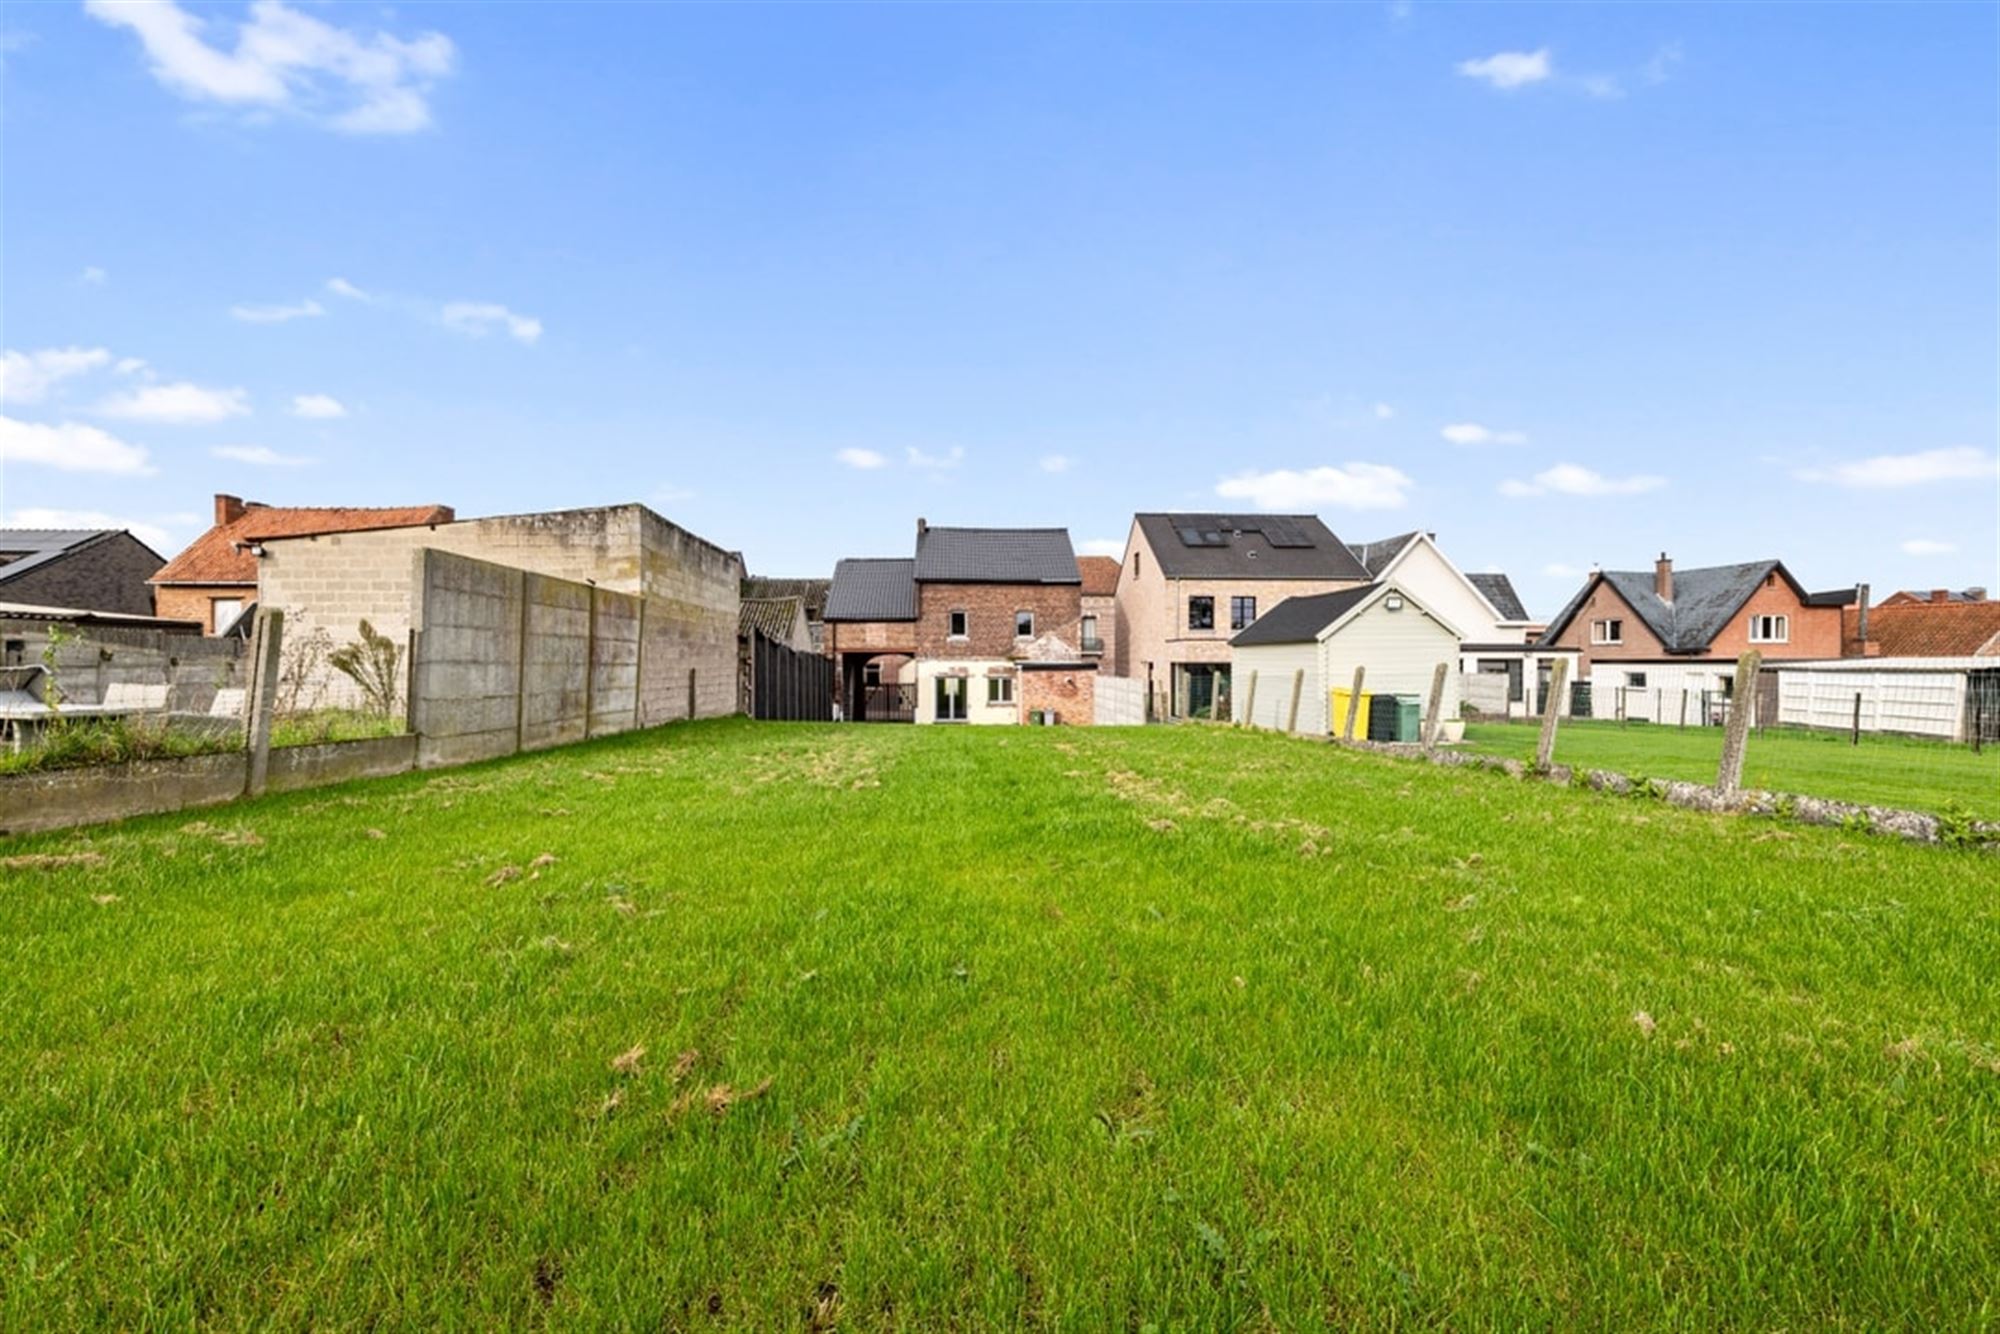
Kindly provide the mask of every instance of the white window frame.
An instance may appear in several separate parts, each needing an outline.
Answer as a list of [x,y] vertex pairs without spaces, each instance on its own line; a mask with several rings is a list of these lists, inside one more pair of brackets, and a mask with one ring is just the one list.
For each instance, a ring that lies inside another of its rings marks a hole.
[[1591,641],[1593,645],[1622,645],[1622,618],[1606,618],[1591,621]]
[[[1034,611],[1027,609],[1017,609],[1015,614],[1016,618],[1015,638],[1019,641],[1025,641],[1034,639]],[[1027,624],[1026,632],[1022,631],[1022,620],[1025,616]]]
[[969,611],[963,608],[955,608],[948,611],[947,624],[947,638],[951,640],[969,640]]
[[1789,642],[1789,616],[1784,614],[1752,615],[1749,625],[1749,643],[1774,643],[1781,644]]
[[986,702],[987,706],[1011,706],[1015,703],[1014,690],[1014,678],[1010,676],[990,676],[986,678],[988,686]]

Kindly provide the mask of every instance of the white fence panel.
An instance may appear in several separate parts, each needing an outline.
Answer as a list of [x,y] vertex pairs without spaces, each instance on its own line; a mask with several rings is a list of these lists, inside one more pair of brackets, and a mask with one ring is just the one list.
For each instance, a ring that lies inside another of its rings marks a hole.
[[1138,679],[1099,675],[1094,684],[1094,724],[1102,726],[1121,726],[1142,725],[1145,721],[1145,683]]

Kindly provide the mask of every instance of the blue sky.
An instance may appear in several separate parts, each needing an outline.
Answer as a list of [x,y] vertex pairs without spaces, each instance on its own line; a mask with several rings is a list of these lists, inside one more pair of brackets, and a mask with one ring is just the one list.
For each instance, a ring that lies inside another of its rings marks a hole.
[[7,352],[0,508],[11,523],[100,514],[175,546],[202,528],[215,490],[281,503],[453,503],[463,515],[643,500],[773,574],[826,573],[839,555],[906,552],[915,522],[1067,525],[1080,546],[1121,543],[1134,509],[1310,509],[1354,541],[1424,527],[1466,568],[1506,568],[1534,611],[1551,613],[1587,568],[1782,557],[1809,586],[2000,586],[2000,240],[1999,34],[1993,6],[1158,6],[8,5],[5,9],[0,332]]

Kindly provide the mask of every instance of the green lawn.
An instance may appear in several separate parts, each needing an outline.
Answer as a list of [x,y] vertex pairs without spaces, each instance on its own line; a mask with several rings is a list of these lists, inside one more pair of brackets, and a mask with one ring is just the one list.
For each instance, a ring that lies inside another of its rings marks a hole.
[[1969,1328],[2000,1319],[2000,858],[1717,815],[1226,729],[954,729],[728,722],[666,728],[542,755],[0,846],[0,1327],[875,1328]]
[[[1937,813],[1955,803],[1983,819],[2000,821],[2000,746],[1975,754],[1969,746],[1894,737],[1864,735],[1858,747],[1844,734],[1775,728],[1748,738],[1743,779],[1747,787]],[[1594,721],[1560,723],[1554,761],[1575,767],[1614,770],[1631,776],[1715,782],[1724,730]],[[1467,726],[1467,741],[1479,752],[1521,759],[1534,757],[1540,725],[1524,723],[1474,723]]]

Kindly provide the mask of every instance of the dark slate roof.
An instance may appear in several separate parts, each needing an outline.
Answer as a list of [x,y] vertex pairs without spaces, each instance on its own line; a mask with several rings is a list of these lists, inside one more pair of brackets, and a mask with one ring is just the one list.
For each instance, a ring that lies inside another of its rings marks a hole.
[[1369,572],[1352,551],[1335,536],[1317,516],[1195,513],[1141,513],[1134,517],[1152,549],[1161,573],[1168,578],[1239,579],[1369,579]]
[[1066,528],[967,528],[927,527],[918,533],[913,577],[920,582],[1044,584],[1080,584],[1081,576]]
[[1488,601],[1503,620],[1526,622],[1530,618],[1507,574],[1495,572],[1468,573],[1466,577]]
[[120,530],[84,530],[0,528],[0,552],[15,556],[0,566],[0,583],[48,563],[91,543],[115,536]]
[[831,580],[820,578],[790,578],[747,576],[741,580],[741,596],[746,599],[797,598],[802,602],[810,619],[817,618],[823,611],[831,586]]
[[1804,599],[1807,606],[1846,606],[1858,603],[1859,588],[1845,588],[1808,593]]
[[1591,577],[1550,624],[1542,639],[1547,643],[1564,630],[1589,593],[1600,580],[1611,585],[1671,654],[1704,653],[1714,639],[1770,574],[1779,574],[1802,600],[1807,595],[1778,560],[1769,560],[1673,571],[1674,601],[1667,604],[1654,594],[1655,571],[1601,571]]
[[1308,642],[1316,639],[1322,630],[1374,593],[1380,585],[1368,585],[1325,594],[1287,598],[1230,639],[1231,646],[1249,646]]
[[823,617],[829,621],[913,621],[916,617],[916,599],[914,579],[914,561],[908,558],[853,558],[839,561],[836,566]]
[[739,635],[748,637],[755,629],[780,642],[789,642],[793,629],[803,609],[802,601],[796,597],[762,598],[745,597],[741,600],[739,618]]
[[1367,570],[1370,576],[1379,577],[1389,564],[1412,542],[1418,537],[1418,532],[1407,533],[1376,541],[1350,545],[1350,550]]

